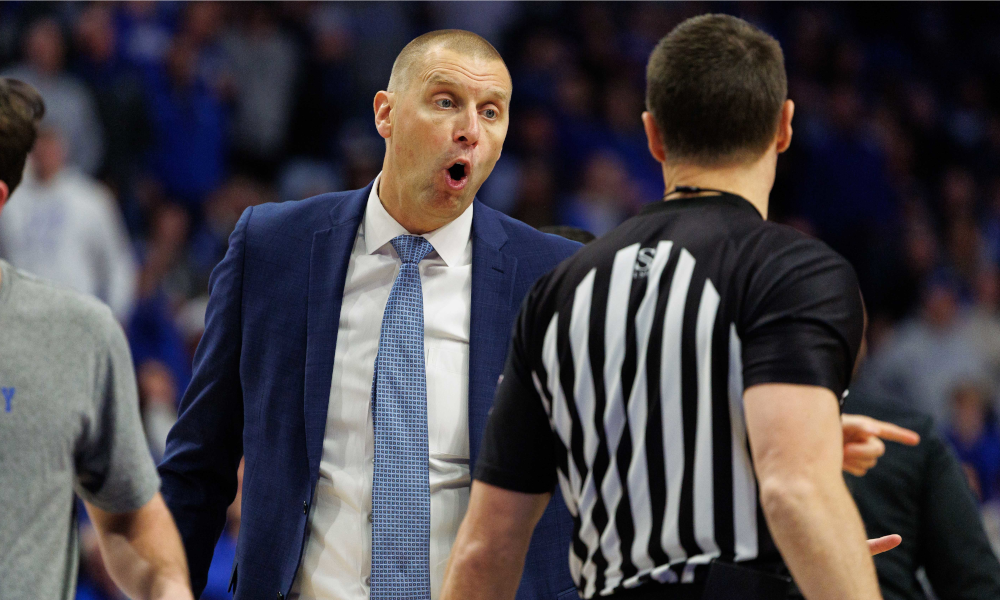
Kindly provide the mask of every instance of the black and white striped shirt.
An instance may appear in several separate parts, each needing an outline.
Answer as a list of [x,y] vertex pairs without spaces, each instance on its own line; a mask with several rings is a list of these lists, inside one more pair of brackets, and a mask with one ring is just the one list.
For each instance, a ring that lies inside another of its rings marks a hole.
[[571,572],[583,598],[609,594],[653,580],[665,583],[698,581],[711,560],[781,562],[761,513],[744,420],[742,396],[745,388],[760,383],[792,383],[824,386],[843,396],[862,337],[863,311],[855,275],[849,264],[827,246],[792,229],[764,221],[750,202],[729,194],[656,203],[560,265],[536,284],[521,310],[474,477],[500,487],[528,493],[551,492],[557,480],[575,524],[569,559]]

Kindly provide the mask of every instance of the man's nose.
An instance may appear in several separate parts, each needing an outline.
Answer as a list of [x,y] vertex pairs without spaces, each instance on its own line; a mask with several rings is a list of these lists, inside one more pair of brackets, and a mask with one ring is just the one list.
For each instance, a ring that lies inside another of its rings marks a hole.
[[454,134],[454,140],[457,142],[473,145],[477,144],[480,134],[480,128],[477,107],[469,107],[459,115]]

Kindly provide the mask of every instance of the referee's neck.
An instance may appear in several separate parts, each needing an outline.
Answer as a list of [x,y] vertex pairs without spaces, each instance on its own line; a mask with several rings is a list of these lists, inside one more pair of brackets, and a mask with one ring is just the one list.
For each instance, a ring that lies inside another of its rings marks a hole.
[[[663,163],[663,173],[666,193],[679,186],[688,186],[725,191],[745,198],[757,209],[764,219],[768,217],[769,195],[774,182],[777,154],[773,152],[766,152],[760,159],[749,163],[744,162],[733,164],[706,166],[684,163]],[[710,191],[696,194],[671,194],[666,201],[681,198],[712,194]]]

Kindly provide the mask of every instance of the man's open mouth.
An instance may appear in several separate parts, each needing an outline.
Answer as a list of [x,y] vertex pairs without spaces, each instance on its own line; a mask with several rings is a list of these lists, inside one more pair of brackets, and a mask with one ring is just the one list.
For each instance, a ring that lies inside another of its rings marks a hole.
[[457,162],[447,169],[450,179],[455,182],[462,182],[467,176],[467,165],[461,162]]

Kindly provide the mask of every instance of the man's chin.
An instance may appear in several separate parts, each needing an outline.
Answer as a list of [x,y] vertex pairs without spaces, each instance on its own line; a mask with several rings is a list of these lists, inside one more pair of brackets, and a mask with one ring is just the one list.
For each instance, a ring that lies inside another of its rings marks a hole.
[[475,194],[471,187],[467,186],[462,190],[437,189],[427,206],[429,210],[443,218],[449,217],[453,219],[460,215],[468,206],[473,201]]

